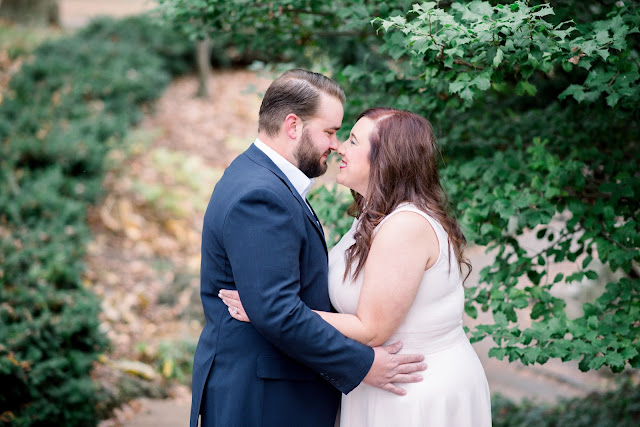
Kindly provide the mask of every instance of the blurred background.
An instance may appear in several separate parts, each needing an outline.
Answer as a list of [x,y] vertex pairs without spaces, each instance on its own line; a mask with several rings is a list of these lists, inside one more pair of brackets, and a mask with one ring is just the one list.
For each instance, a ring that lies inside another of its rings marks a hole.
[[[326,4],[297,0],[279,2],[146,0],[0,0],[0,381],[0,425],[182,426],[188,424],[192,357],[204,319],[199,297],[200,226],[211,191],[227,165],[254,141],[261,95],[279,72],[298,66],[327,74],[343,84],[348,98],[343,129],[349,129],[360,110],[377,105],[389,105],[421,113],[433,123],[441,143],[445,187],[470,243],[467,252],[474,268],[467,281],[466,323],[487,374],[493,397],[494,425],[636,425],[640,420],[640,320],[640,261],[638,121],[639,11],[635,1],[466,1],[437,3],[337,1]],[[336,159],[310,195],[332,246],[351,223],[345,212],[351,196],[334,185]]]

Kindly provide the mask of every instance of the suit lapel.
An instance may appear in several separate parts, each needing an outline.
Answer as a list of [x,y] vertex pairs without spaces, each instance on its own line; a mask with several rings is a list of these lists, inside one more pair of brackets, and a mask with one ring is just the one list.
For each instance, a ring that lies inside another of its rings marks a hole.
[[322,234],[324,240],[324,233],[322,227],[322,226],[318,217],[307,198],[306,201],[305,199],[306,203],[314,217],[317,225]]
[[244,153],[252,160],[258,164],[268,169],[278,177],[287,187],[291,193],[301,206],[307,217],[307,218],[312,224],[322,241],[325,252],[328,252],[325,239],[324,233],[318,218],[317,217],[310,204],[307,203],[298,192],[286,176],[271,160],[264,152],[252,144]]

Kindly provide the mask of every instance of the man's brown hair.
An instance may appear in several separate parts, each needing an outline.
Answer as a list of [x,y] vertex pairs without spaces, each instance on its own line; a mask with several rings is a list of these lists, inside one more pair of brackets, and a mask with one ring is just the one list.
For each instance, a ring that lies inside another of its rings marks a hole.
[[282,74],[270,85],[265,94],[260,109],[258,131],[264,131],[268,136],[273,137],[277,135],[282,124],[287,115],[292,113],[297,115],[304,122],[314,117],[318,109],[322,92],[338,99],[343,103],[345,102],[345,95],[343,90],[336,82],[321,74],[301,69],[292,69]]

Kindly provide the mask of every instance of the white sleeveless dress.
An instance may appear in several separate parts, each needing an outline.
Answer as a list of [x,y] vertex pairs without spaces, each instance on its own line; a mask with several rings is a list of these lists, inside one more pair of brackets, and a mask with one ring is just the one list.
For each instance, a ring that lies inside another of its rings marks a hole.
[[[491,425],[490,393],[482,365],[463,331],[462,320],[464,291],[453,248],[449,264],[448,235],[437,220],[416,208],[413,204],[406,203],[400,205],[379,224],[376,230],[393,214],[403,211],[416,212],[428,220],[437,235],[440,249],[439,257],[434,265],[425,272],[415,299],[405,319],[396,332],[385,344],[389,344],[401,340],[404,344],[401,353],[424,354],[428,369],[422,373],[424,379],[421,383],[400,384],[408,393],[403,397],[362,383],[347,395],[343,395],[340,416],[340,427],[358,427],[421,426],[482,427]],[[329,253],[329,291],[332,304],[341,313],[355,314],[362,284],[362,273],[355,282],[344,283],[345,252],[355,241],[353,237],[359,220],[354,220],[352,228]]]

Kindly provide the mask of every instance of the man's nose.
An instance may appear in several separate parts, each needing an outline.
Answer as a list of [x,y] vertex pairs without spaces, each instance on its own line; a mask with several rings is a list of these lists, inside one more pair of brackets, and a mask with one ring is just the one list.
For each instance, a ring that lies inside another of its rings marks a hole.
[[339,148],[339,144],[336,136],[335,134],[331,136],[329,148],[333,151],[337,151]]

